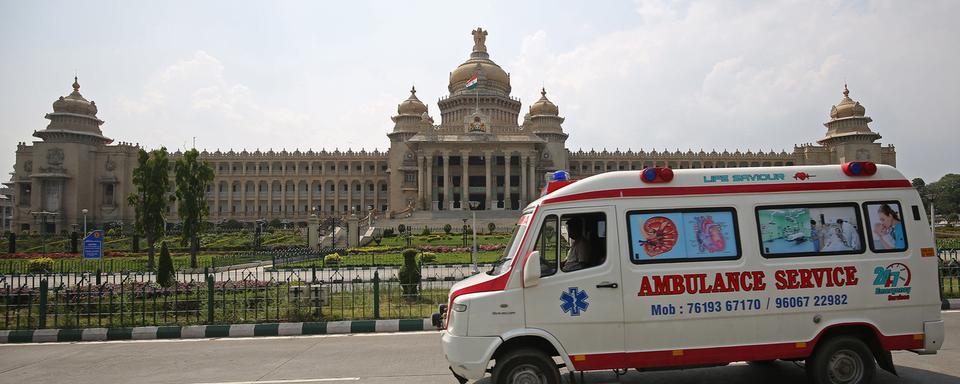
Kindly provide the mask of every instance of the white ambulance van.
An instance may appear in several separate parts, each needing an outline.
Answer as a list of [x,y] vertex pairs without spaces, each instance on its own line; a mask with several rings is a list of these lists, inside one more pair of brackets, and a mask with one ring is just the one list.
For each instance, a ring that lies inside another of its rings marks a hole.
[[610,172],[573,182],[560,177],[546,188],[545,195],[524,209],[505,252],[495,267],[452,286],[448,302],[433,319],[442,330],[442,348],[452,371],[461,383],[492,373],[494,383],[559,383],[561,367],[575,371],[682,368],[724,365],[740,361],[802,360],[813,383],[869,383],[878,366],[895,373],[890,350],[908,350],[922,354],[935,354],[944,341],[934,244],[918,194],[896,168],[854,161],[843,165],[679,170],[663,168]]

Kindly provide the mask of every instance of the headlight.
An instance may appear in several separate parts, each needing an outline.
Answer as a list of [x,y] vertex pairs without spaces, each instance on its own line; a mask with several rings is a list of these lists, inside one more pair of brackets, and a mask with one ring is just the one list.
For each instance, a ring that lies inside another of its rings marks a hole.
[[453,305],[453,310],[457,312],[465,312],[467,309],[467,305],[462,303],[457,303]]

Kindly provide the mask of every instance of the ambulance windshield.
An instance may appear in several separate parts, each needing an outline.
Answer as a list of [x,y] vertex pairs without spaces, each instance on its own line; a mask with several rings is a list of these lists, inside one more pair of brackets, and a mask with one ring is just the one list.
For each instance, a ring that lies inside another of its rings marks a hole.
[[510,239],[504,249],[504,253],[500,256],[493,266],[487,273],[494,276],[499,275],[509,270],[513,256],[516,252],[523,233],[525,232],[528,225],[531,214],[526,214],[521,216],[518,224],[514,226]]

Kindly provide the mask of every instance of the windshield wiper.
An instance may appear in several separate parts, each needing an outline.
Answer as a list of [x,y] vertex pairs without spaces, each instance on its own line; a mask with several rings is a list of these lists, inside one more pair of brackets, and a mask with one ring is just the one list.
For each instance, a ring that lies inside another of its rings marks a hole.
[[512,257],[508,258],[505,258],[498,260],[493,264],[491,268],[487,273],[488,275],[492,275],[492,274],[496,268],[508,261],[513,259],[512,258]]

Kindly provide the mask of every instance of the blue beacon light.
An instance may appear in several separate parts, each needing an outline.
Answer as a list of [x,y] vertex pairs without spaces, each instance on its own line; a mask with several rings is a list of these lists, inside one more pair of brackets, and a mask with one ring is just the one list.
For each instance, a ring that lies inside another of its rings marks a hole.
[[657,175],[657,170],[654,168],[647,168],[643,170],[642,175],[643,179],[648,182],[652,182],[656,180],[658,173]]
[[553,181],[566,181],[569,179],[569,175],[566,171],[562,170],[558,170],[553,173],[552,178]]

